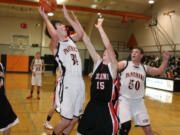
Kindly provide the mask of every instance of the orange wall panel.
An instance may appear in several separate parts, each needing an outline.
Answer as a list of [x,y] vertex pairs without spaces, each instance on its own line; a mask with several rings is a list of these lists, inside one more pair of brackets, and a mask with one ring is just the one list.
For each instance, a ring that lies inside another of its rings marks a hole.
[[21,72],[28,72],[29,70],[29,56],[15,55],[7,55],[6,70],[6,71]]

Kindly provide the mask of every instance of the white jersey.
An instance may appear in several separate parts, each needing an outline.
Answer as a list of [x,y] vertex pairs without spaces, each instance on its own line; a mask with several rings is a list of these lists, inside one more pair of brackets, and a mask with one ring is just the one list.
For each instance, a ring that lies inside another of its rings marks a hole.
[[41,59],[37,59],[37,57],[34,61],[33,67],[33,71],[37,74],[41,74],[42,72],[43,60]]
[[129,62],[125,61],[124,60],[125,65],[128,64],[128,65],[127,66],[121,73],[121,81],[120,92],[120,96],[121,96],[132,99],[136,99],[143,98],[144,96],[144,88],[146,76],[147,66],[145,66],[141,64],[139,66],[135,66],[132,62],[133,61],[128,61]]
[[67,75],[74,76],[82,76],[82,74],[81,59],[79,53],[79,52],[76,46],[76,45],[72,39],[73,38],[68,37],[66,40],[61,42],[61,40],[58,44],[58,48],[57,49],[55,58],[58,64],[61,69],[62,73],[61,71],[62,76],[69,76]]

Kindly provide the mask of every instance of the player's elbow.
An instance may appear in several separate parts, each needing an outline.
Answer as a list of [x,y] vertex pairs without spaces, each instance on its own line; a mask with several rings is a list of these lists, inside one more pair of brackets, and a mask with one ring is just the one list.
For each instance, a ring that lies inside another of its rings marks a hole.
[[152,74],[155,75],[161,75],[166,71],[162,69],[158,69],[157,71]]
[[161,69],[159,72],[159,75],[161,75],[165,73],[165,69]]
[[58,41],[59,40],[59,36],[58,36],[57,32],[53,32],[51,35],[51,39],[55,41]]
[[56,39],[52,38],[54,39],[51,39],[51,43],[49,44],[49,48],[52,50],[56,48],[58,44],[58,39],[54,38]]

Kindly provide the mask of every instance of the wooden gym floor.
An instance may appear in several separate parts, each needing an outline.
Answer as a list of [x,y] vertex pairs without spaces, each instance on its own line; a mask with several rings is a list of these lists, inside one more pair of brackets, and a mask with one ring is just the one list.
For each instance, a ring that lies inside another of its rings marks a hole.
[[[41,94],[40,92],[41,99],[39,100],[36,99],[36,90],[34,91],[34,95],[33,99],[26,99],[26,96],[28,96],[30,91],[31,81],[31,74],[21,73],[6,73],[6,84],[7,96],[10,102],[20,121],[20,123],[12,128],[11,135],[51,135],[52,131],[44,129],[43,124],[46,119],[48,112],[52,105],[53,95],[54,88],[55,76],[47,72],[43,77],[43,84],[41,88]],[[151,122],[152,128],[156,135],[180,135],[180,93],[174,93],[156,90],[148,89],[148,95],[150,95],[145,97],[146,108],[147,107]],[[89,93],[90,81],[88,77],[84,77],[85,82],[86,86],[86,100],[85,104],[87,104],[89,97]],[[141,128],[135,128],[133,125],[129,135],[144,135],[144,134]],[[54,126],[56,122],[60,119],[59,114],[55,113],[50,123]],[[71,135],[76,135],[76,131],[77,125],[76,126]]]

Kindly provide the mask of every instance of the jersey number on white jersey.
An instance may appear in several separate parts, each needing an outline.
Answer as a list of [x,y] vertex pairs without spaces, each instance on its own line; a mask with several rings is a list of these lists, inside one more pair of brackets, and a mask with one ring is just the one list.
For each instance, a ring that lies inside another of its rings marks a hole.
[[36,66],[36,71],[41,71],[41,66]]
[[73,65],[78,65],[78,60],[76,54],[71,54],[72,62],[73,60]]
[[137,90],[138,91],[140,87],[140,81],[136,80],[138,81],[130,80],[128,87],[130,90],[134,89],[134,87],[136,91]]

